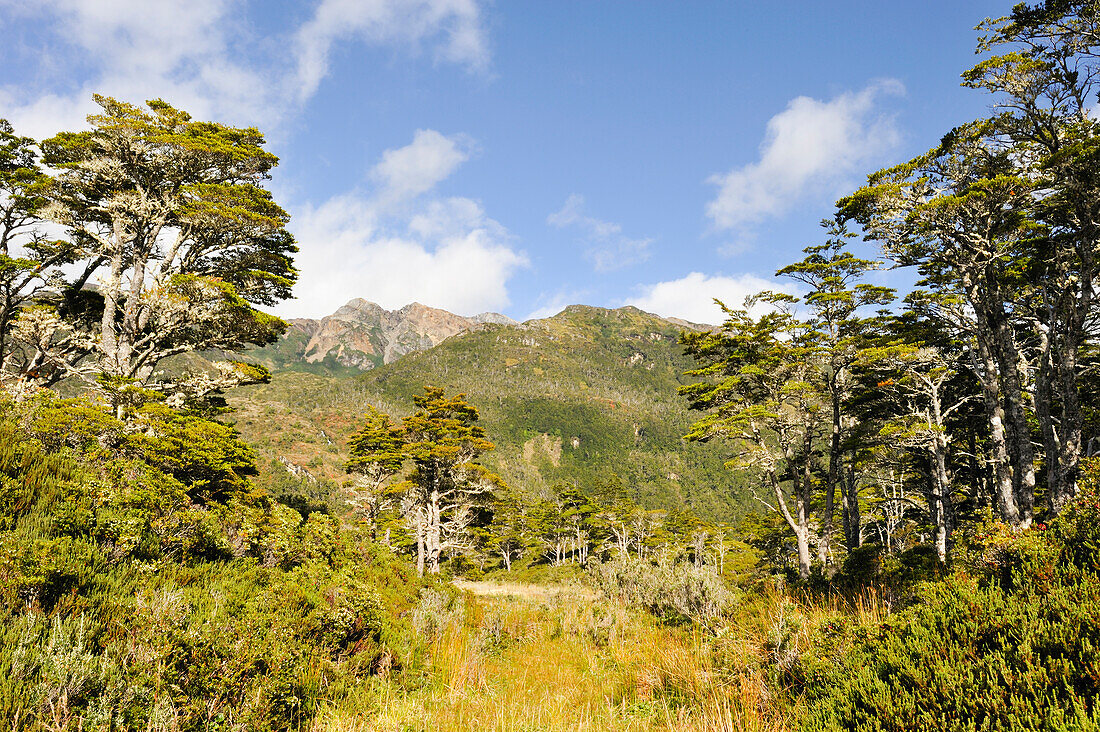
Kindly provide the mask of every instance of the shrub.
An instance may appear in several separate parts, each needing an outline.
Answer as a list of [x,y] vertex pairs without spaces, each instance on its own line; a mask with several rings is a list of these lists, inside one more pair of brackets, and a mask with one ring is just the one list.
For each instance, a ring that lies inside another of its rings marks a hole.
[[719,619],[733,605],[734,595],[712,569],[683,562],[677,563],[663,557],[655,564],[643,559],[626,555],[620,555],[605,563],[590,562],[589,574],[598,588],[609,597],[623,601],[628,605],[645,609],[661,619],[672,622],[694,621],[711,630],[715,630]]
[[0,402],[0,716],[13,732],[47,729],[289,730],[306,728],[323,699],[335,698],[360,675],[392,671],[411,645],[410,630],[399,616],[413,607],[420,585],[412,568],[332,516],[314,512],[306,519],[252,483],[253,454],[230,427],[156,405],[141,408],[138,420],[124,424],[92,402],[60,399],[43,394],[19,404]]
[[454,593],[428,587],[421,590],[419,603],[412,614],[412,625],[417,635],[428,642],[437,641],[451,626],[464,622],[466,609],[462,597]]
[[809,706],[804,728],[865,730],[956,729],[1068,730],[1100,727],[1100,673],[1100,505],[1095,492],[1088,492],[1051,524],[1016,533],[997,526],[978,536],[968,553],[977,558],[973,571],[958,571],[943,581],[921,584],[911,606],[891,616],[869,632],[851,635],[836,656],[822,653],[820,648],[803,657],[800,682]]

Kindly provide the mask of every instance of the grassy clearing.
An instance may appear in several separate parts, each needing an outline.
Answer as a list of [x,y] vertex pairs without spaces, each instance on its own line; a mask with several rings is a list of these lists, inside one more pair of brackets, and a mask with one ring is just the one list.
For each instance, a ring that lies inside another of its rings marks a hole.
[[479,583],[470,589],[492,592],[466,594],[465,620],[453,623],[431,647],[431,670],[417,687],[403,690],[383,684],[364,688],[327,709],[317,720],[315,732],[435,732],[446,730],[625,732],[648,730],[691,732],[738,730],[780,731],[788,729],[787,718],[766,690],[767,649],[754,642],[714,640],[684,629],[661,627],[650,616],[570,594],[551,594],[528,585],[484,587]]
[[531,602],[549,603],[571,599],[582,601],[594,601],[598,597],[592,589],[581,585],[553,586],[515,582],[471,581],[463,579],[456,579],[452,582],[458,589],[480,597],[514,598]]

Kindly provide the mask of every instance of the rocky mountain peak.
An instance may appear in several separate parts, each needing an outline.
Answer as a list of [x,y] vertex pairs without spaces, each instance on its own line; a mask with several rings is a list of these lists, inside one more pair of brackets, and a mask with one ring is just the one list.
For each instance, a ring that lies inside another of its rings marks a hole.
[[484,327],[488,324],[516,324],[512,319],[498,313],[484,313],[469,318],[416,302],[410,303],[395,311],[390,311],[375,303],[361,298],[354,298],[330,315],[320,319],[293,319],[287,334],[278,344],[254,351],[253,356],[271,366],[277,367],[300,363],[362,371],[394,361],[406,354],[430,348],[457,334]]

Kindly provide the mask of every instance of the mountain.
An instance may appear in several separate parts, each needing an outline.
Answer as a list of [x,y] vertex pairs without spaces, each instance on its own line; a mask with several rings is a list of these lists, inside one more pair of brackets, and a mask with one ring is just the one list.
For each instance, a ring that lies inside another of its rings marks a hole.
[[644,506],[667,509],[686,505],[705,518],[731,521],[744,513],[747,493],[739,475],[724,468],[721,447],[685,442],[682,438],[698,415],[690,412],[677,392],[691,363],[677,343],[682,326],[629,306],[615,310],[573,305],[554,317],[522,323],[481,323],[426,350],[412,351],[393,363],[384,363],[349,379],[292,371],[277,373],[270,384],[239,388],[229,395],[237,426],[274,472],[287,473],[287,462],[305,469],[314,476],[343,482],[348,436],[356,430],[363,409],[370,404],[398,418],[413,412],[412,400],[427,385],[443,387],[449,393],[464,392],[481,413],[481,421],[497,448],[486,456],[486,463],[514,486],[531,495],[546,495],[555,484],[568,483],[583,487],[618,476]]
[[392,362],[409,353],[434,347],[450,337],[491,324],[517,324],[511,319],[498,313],[485,313],[469,318],[414,302],[396,311],[389,311],[372,302],[357,298],[350,301],[329,316],[319,319],[292,319],[287,333],[276,344],[249,352],[248,357],[275,371],[294,370],[326,374],[344,375],[369,370]]

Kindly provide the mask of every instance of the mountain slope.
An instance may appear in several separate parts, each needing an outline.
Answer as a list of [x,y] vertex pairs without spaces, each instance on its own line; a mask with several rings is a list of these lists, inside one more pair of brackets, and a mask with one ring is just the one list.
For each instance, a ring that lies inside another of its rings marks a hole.
[[485,460],[513,485],[530,494],[543,494],[562,480],[585,488],[616,473],[643,504],[656,509],[687,505],[706,518],[728,520],[742,514],[745,500],[738,476],[725,469],[717,446],[690,444],[681,439],[693,419],[676,390],[689,363],[677,344],[680,326],[630,307],[613,310],[574,306],[551,318],[514,325],[488,324],[353,378],[337,379],[299,373],[278,373],[271,384],[239,389],[231,395],[239,428],[269,461],[278,457],[303,466],[315,474],[341,480],[347,440],[368,403],[399,418],[413,411],[412,399],[428,384],[467,393],[497,449]]

